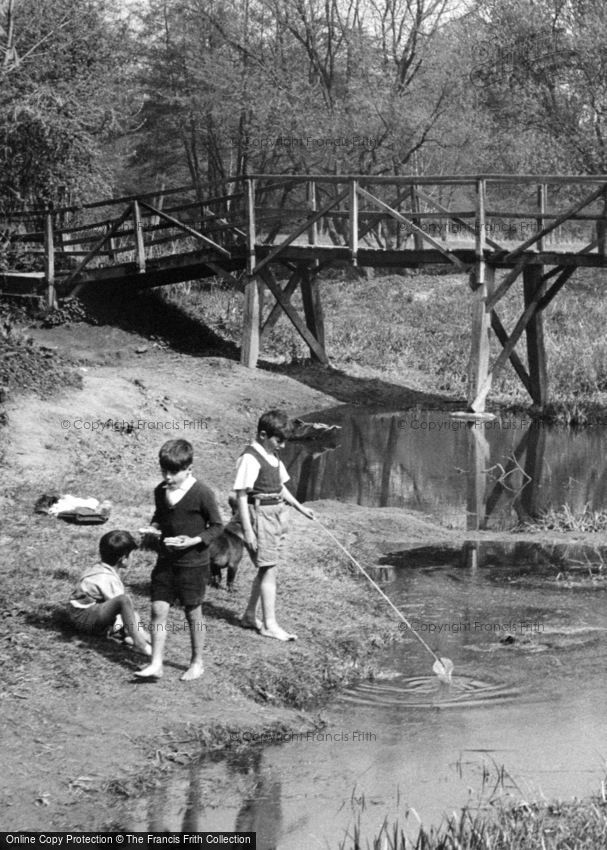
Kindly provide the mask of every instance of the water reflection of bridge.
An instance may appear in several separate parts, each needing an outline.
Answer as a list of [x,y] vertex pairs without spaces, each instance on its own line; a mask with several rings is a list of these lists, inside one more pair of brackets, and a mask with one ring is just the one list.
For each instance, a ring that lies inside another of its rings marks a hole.
[[401,414],[355,415],[344,421],[338,444],[289,444],[285,458],[300,500],[331,498],[374,507],[402,507],[424,512],[443,524],[459,529],[510,529],[548,508],[568,503],[574,513],[583,512],[586,505],[595,510],[607,508],[607,437],[601,429],[575,433],[563,428],[548,428],[527,418],[513,417],[502,420],[469,422],[451,419],[445,411],[410,411]]
[[[548,398],[542,314],[578,267],[606,267],[607,176],[537,176],[505,175],[384,177],[364,175],[256,175],[223,181],[223,193],[214,195],[187,187],[72,206],[22,211],[0,216],[0,228],[20,250],[22,262],[40,261],[40,271],[24,274],[13,270],[0,275],[3,293],[45,292],[49,306],[61,295],[110,286],[146,288],[213,276],[243,292],[245,304],[241,360],[251,368],[256,364],[262,342],[284,312],[306,343],[314,359],[328,364],[319,278],[320,271],[337,262],[362,267],[403,268],[444,262],[470,277],[472,312],[468,399],[471,410],[482,412],[493,377],[509,360],[534,402],[542,406]],[[521,278],[523,309],[513,328],[507,332],[497,310]],[[493,331],[502,349],[490,364],[489,330]],[[303,317],[291,301],[297,288],[302,292]],[[524,334],[527,354],[522,358],[515,349]],[[273,305],[264,315],[264,296],[272,297]]]

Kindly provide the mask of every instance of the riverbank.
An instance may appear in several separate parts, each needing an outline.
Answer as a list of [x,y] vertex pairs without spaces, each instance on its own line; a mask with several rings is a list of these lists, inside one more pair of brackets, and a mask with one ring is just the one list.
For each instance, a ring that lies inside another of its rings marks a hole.
[[[129,794],[146,785],[154,773],[202,751],[245,742],[242,732],[315,727],[318,708],[336,688],[372,673],[377,650],[400,635],[387,607],[352,576],[352,568],[336,547],[302,516],[293,513],[286,568],[281,572],[279,608],[283,622],[300,636],[294,645],[265,640],[238,627],[253,572],[245,557],[234,594],[210,589],[205,606],[208,667],[202,680],[185,686],[177,680],[188,659],[188,637],[181,610],[174,611],[164,680],[154,685],[134,685],[132,673],[143,662],[136,654],[108,641],[90,640],[72,633],[61,610],[80,571],[96,559],[97,538],[110,527],[138,528],[149,521],[152,489],[158,480],[157,451],[163,441],[178,434],[192,439],[197,453],[195,468],[215,490],[225,518],[234,462],[263,409],[281,405],[294,415],[336,404],[336,399],[289,377],[259,370],[254,374],[230,360],[217,357],[199,358],[176,353],[120,330],[83,324],[32,332],[44,351],[80,362],[81,386],[68,386],[50,398],[12,395],[6,407],[8,425],[2,431],[4,462],[2,550],[4,599],[2,604],[4,765],[0,788],[5,804],[1,819],[6,829],[92,828],[108,822],[114,813],[114,792]],[[332,503],[314,505],[323,522],[360,558],[373,558],[374,541],[440,539],[453,542],[456,538],[420,517],[395,510],[377,511]],[[108,526],[73,526],[33,512],[40,495],[54,491],[112,501],[113,508]],[[154,554],[140,551],[125,579],[140,612],[147,617],[149,576]]]
[[[313,728],[322,723],[322,705],[339,687],[377,673],[378,650],[404,637],[386,606],[354,574],[350,563],[300,515],[293,514],[285,569],[281,572],[280,611],[285,624],[300,635],[297,644],[276,644],[237,627],[247,595],[253,568],[244,558],[234,595],[210,590],[206,602],[207,668],[203,679],[186,686],[177,681],[187,661],[188,641],[181,612],[175,612],[175,631],[169,638],[166,677],[156,685],[134,685],[132,674],[142,659],[113,643],[83,639],[68,628],[60,610],[81,570],[95,559],[97,539],[109,527],[139,528],[150,520],[152,487],[158,482],[157,450],[164,440],[180,434],[195,443],[198,473],[215,489],[225,517],[234,462],[264,408],[281,405],[294,416],[340,404],[355,404],[399,410],[416,405],[451,407],[462,401],[416,371],[386,375],[363,363],[331,370],[275,362],[253,373],[236,364],[229,343],[218,357],[216,343],[195,323],[172,339],[103,325],[75,324],[32,330],[38,366],[33,375],[35,395],[19,395],[19,380],[9,390],[6,427],[1,431],[4,481],[0,549],[4,565],[2,610],[4,755],[5,770],[0,785],[4,829],[92,829],[118,821],[122,800],[155,781],[155,777],[201,753],[247,745],[250,735]],[[419,514],[391,508],[375,509],[325,501],[313,505],[325,523],[365,565],[373,564],[392,542],[403,548],[428,544],[461,547],[470,534],[441,527]],[[32,512],[39,495],[52,490],[113,501],[109,526],[69,526]],[[152,553],[139,552],[126,579],[140,612],[147,612]],[[39,386],[35,383],[70,361],[71,378]],[[214,788],[209,799],[220,801],[222,788]]]

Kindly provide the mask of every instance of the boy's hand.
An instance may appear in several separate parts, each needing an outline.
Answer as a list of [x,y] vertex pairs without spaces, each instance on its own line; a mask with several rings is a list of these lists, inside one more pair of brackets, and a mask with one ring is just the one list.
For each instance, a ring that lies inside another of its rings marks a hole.
[[192,547],[200,542],[200,538],[194,538],[184,535],[180,535],[175,537],[165,537],[163,542],[168,548],[180,550]]
[[153,526],[147,526],[139,529],[139,533],[145,535],[149,535],[157,537],[161,537],[162,533],[159,529]]
[[246,545],[254,551],[257,551],[257,540],[255,535],[252,531],[250,532],[244,531],[244,537]]
[[309,519],[312,520],[316,519],[316,516],[313,510],[310,509],[303,506],[300,506],[300,512]]

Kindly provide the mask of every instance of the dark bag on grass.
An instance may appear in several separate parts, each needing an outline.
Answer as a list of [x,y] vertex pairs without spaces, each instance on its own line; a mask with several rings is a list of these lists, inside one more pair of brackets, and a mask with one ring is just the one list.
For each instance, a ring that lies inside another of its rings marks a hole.
[[88,525],[105,523],[108,519],[107,515],[90,508],[85,507],[75,508],[76,509],[59,512],[56,517],[72,524],[79,524]]

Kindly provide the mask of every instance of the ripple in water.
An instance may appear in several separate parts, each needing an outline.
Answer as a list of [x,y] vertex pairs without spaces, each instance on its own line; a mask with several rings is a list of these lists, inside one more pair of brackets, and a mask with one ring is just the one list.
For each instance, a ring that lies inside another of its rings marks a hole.
[[376,681],[362,684],[353,689],[344,692],[342,700],[347,703],[359,705],[413,708],[433,708],[442,709],[480,706],[502,702],[513,699],[519,695],[519,691],[516,687],[502,683],[493,683],[458,674],[449,685],[441,683],[434,676],[412,677],[397,677],[388,682]]

